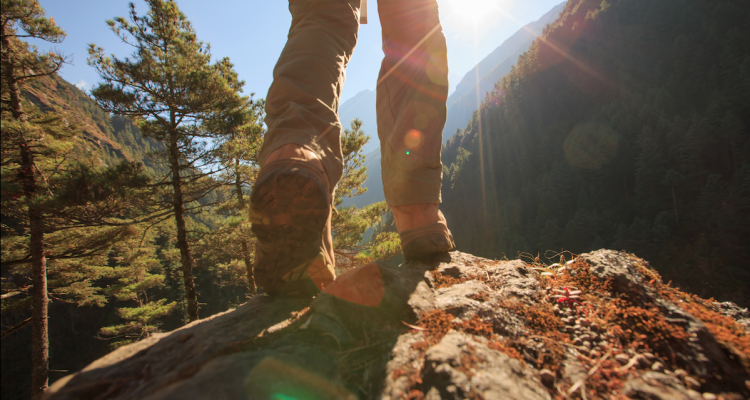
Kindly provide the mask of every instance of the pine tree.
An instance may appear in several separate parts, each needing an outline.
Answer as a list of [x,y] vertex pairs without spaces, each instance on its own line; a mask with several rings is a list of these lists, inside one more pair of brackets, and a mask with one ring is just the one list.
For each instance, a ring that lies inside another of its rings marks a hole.
[[363,264],[375,260],[386,260],[402,252],[401,248],[400,237],[396,230],[393,213],[390,209],[383,218],[373,227],[373,231],[367,244],[368,248],[364,251],[360,253],[355,257],[355,261],[359,264]]
[[[48,348],[47,315],[48,306],[44,238],[44,218],[36,203],[42,189],[39,184],[39,176],[35,169],[38,155],[49,145],[49,141],[43,141],[48,120],[30,119],[22,107],[21,88],[29,79],[52,74],[59,70],[66,60],[62,54],[52,52],[41,54],[21,41],[20,37],[31,37],[59,44],[66,35],[50,18],[45,18],[43,10],[36,1],[3,0],[1,15],[2,30],[0,39],[2,43],[2,104],[3,122],[2,127],[3,167],[10,158],[18,165],[18,180],[21,187],[19,195],[25,199],[30,232],[29,243],[32,269],[33,291],[32,338],[32,399],[40,398],[47,386],[49,352]],[[65,133],[52,129],[57,134],[49,139],[57,139]],[[10,155],[11,147],[18,153]],[[7,112],[12,116],[6,120]]]
[[113,249],[113,259],[115,266],[112,275],[117,277],[117,282],[108,286],[106,294],[118,301],[124,301],[134,306],[117,308],[118,315],[127,322],[101,328],[100,333],[104,338],[113,340],[111,347],[118,347],[149,336],[157,330],[159,323],[157,319],[170,313],[179,305],[174,301],[169,302],[166,298],[156,299],[156,291],[164,286],[165,277],[163,265],[158,258],[155,242],[155,234],[147,230],[145,237],[139,237],[116,245]]
[[219,143],[217,154],[224,171],[218,178],[225,186],[225,201],[216,211],[229,217],[216,229],[202,241],[203,245],[203,257],[214,256],[208,265],[228,267],[232,264],[232,260],[242,260],[246,273],[247,283],[251,296],[257,292],[253,273],[254,241],[247,216],[248,209],[247,196],[252,187],[259,170],[258,157],[265,131],[263,127],[265,101],[261,99],[256,101],[250,98],[245,100],[235,109],[231,110],[222,117],[210,121],[212,131],[225,132]]
[[[49,297],[61,296],[80,304],[103,304],[103,297],[91,283],[106,273],[104,256],[111,244],[134,234],[130,225],[131,211],[143,198],[131,190],[147,183],[141,165],[124,162],[105,169],[94,166],[93,160],[75,156],[72,152],[78,128],[63,111],[56,108],[43,112],[24,100],[22,93],[34,80],[55,74],[66,60],[62,54],[54,52],[42,53],[20,39],[33,37],[57,44],[66,36],[35,0],[2,0],[2,73],[2,153],[2,213],[7,224],[3,224],[2,263],[4,271],[31,276],[32,316],[29,321],[32,325],[32,398],[39,398],[47,387],[49,356],[49,343],[47,326]],[[25,300],[11,302],[10,306],[23,306]],[[17,291],[8,294],[12,297],[25,293]],[[53,279],[48,277],[50,260]]]
[[[379,222],[387,210],[386,202],[379,202],[360,209],[354,206],[338,209],[332,219],[332,228],[334,252],[338,260],[343,261],[340,265],[351,265],[361,263],[367,260],[367,257],[357,256],[370,248],[387,241],[393,242],[393,237],[387,235],[377,238],[375,242],[363,243],[363,235],[367,229]],[[362,186],[367,177],[366,168],[364,164],[365,156],[362,152],[362,148],[370,138],[361,129],[362,121],[354,118],[350,123],[350,129],[345,129],[344,133],[341,138],[341,145],[344,158],[344,169],[342,177],[334,193],[334,206],[339,206],[345,197],[353,197],[364,193],[367,189]]]
[[207,129],[205,122],[229,109],[236,107],[243,82],[239,81],[228,58],[221,59],[212,64],[210,46],[198,40],[194,29],[174,1],[148,0],[149,12],[144,16],[137,15],[134,4],[130,3],[130,23],[123,16],[107,22],[116,35],[136,48],[132,58],[119,59],[113,55],[106,57],[102,48],[90,44],[88,63],[97,69],[104,81],[91,91],[104,110],[136,119],[143,134],[165,144],[165,149],[161,154],[170,172],[157,183],[160,188],[170,187],[168,204],[177,229],[177,243],[180,253],[190,321],[199,319],[198,303],[193,274],[194,259],[189,242],[185,216],[201,212],[208,204],[198,202],[219,185],[208,178],[217,171],[210,169],[215,160],[212,145],[218,134]]

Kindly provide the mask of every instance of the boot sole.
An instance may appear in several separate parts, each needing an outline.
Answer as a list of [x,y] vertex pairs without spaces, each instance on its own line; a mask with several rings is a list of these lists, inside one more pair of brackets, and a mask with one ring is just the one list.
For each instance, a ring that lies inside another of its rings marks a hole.
[[[273,295],[284,291],[285,287],[300,289],[310,286],[299,282],[292,285],[283,278],[296,268],[295,275],[305,275],[298,273],[321,253],[322,236],[330,209],[326,185],[316,173],[298,163],[283,162],[276,165],[269,164],[257,182],[252,192],[250,202],[250,219],[252,223],[252,230],[259,242],[256,248],[258,262],[255,266],[255,276],[258,283],[266,292]],[[298,281],[300,277],[288,277],[290,281]],[[310,280],[310,285],[315,286]]]
[[452,234],[444,223],[439,222],[403,232],[400,235],[404,256],[406,261],[427,261],[431,260],[433,255],[449,252],[456,249]]

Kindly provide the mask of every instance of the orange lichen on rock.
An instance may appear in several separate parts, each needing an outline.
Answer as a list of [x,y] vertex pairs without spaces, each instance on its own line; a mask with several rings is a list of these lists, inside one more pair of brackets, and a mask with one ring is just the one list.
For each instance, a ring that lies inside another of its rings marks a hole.
[[435,282],[435,287],[439,289],[440,288],[446,288],[452,286],[456,284],[465,282],[467,279],[463,278],[458,279],[448,275],[445,275],[436,270],[430,272]]
[[684,302],[679,304],[680,307],[703,322],[708,330],[716,339],[719,343],[723,346],[732,354],[738,357],[744,368],[746,373],[750,374],[750,337],[743,328],[732,319],[721,315],[698,303],[686,303]]
[[[425,344],[432,344],[436,343],[451,330],[468,333],[474,335],[490,338],[494,335],[493,328],[491,323],[483,320],[476,314],[466,320],[459,320],[455,322],[456,318],[451,314],[443,310],[435,310],[426,313],[418,320],[417,325],[421,328],[425,328],[424,332],[427,339]],[[424,349],[424,342],[419,342],[412,345],[413,348]]]
[[504,339],[500,340],[495,340],[488,343],[489,348],[500,352],[520,361],[525,368],[525,363],[524,358],[519,351],[510,344],[508,344],[508,339]]
[[536,334],[553,337],[560,339],[565,337],[561,332],[563,325],[559,318],[554,314],[552,305],[545,303],[530,306],[520,301],[507,299],[499,301],[498,305],[503,308],[513,311],[518,316],[522,318],[527,327],[531,329]]
[[661,276],[655,271],[638,263],[636,266],[640,272],[650,279],[648,285],[654,289],[660,296],[668,300],[703,322],[708,330],[727,351],[738,358],[746,373],[750,374],[750,336],[744,328],[733,319],[722,315],[714,309],[714,299],[701,299],[696,295],[683,292],[662,282]]
[[454,325],[453,321],[455,318],[453,315],[448,313],[443,310],[435,310],[426,313],[421,316],[417,322],[417,326],[424,329],[425,340],[423,341],[417,342],[411,345],[413,349],[421,352],[425,352],[431,346],[438,343],[440,339],[452,329],[454,329]]
[[408,380],[408,386],[415,389],[410,390],[405,398],[405,399],[422,400],[425,398],[424,393],[420,390],[415,388],[422,384],[421,373],[421,369],[412,368],[411,366],[406,369],[397,369],[392,372],[391,376],[393,380],[397,380],[401,377],[406,377]]
[[425,396],[423,392],[419,390],[415,389],[413,389],[406,395],[405,400],[421,400],[425,399]]
[[486,338],[490,338],[494,335],[493,328],[492,324],[482,319],[476,314],[469,319],[454,325],[458,330],[474,335],[481,336]]
[[456,317],[443,310],[435,310],[426,313],[421,316],[417,325],[426,329],[426,333],[431,336],[443,336],[454,327],[453,321]]
[[487,301],[489,298],[489,293],[485,292],[479,292],[477,293],[471,294],[471,295],[467,297],[469,298],[476,301],[483,302]]
[[595,292],[599,294],[610,294],[613,290],[613,284],[611,280],[602,280],[590,274],[590,265],[584,261],[577,261],[572,263],[563,271],[562,278],[562,283],[568,283],[584,291],[584,294]]
[[605,303],[604,319],[614,324],[616,329],[609,331],[623,343],[636,348],[644,346],[664,355],[671,353],[674,346],[684,344],[690,336],[681,326],[668,322],[661,314],[660,310],[654,306],[646,308],[633,305],[621,298]]
[[[703,322],[728,355],[750,374],[750,335],[733,319],[720,314],[714,302],[685,293],[662,282],[659,275],[633,256],[628,262],[630,277],[639,288],[632,292],[613,278],[599,278],[588,260],[574,260],[552,276],[548,274],[535,276],[541,287],[546,288],[546,301],[534,303],[518,298],[505,298],[491,305],[505,310],[523,321],[523,325],[511,338],[502,337],[495,332],[493,324],[477,315],[458,318],[444,311],[432,311],[423,315],[417,323],[425,329],[425,340],[411,346],[423,354],[451,330],[488,338],[487,346],[537,369],[547,369],[560,378],[566,375],[562,367],[566,362],[577,362],[591,374],[576,389],[573,382],[560,380],[556,387],[546,387],[553,396],[575,388],[572,398],[584,393],[590,398],[602,398],[602,393],[612,398],[624,398],[625,383],[658,365],[663,369],[688,371],[689,379],[690,367],[674,353],[689,348],[690,336],[686,327],[667,318],[662,300],[673,303]],[[447,287],[465,280],[432,272],[436,288]],[[476,361],[469,352],[463,355],[457,369],[470,371]],[[493,297],[481,291],[467,296],[483,303]],[[487,281],[485,276],[473,276],[469,279]],[[566,297],[580,301],[558,301]],[[567,350],[574,354],[572,361]]]
[[449,331],[453,330],[490,339],[488,346],[492,349],[500,351],[516,359],[523,361],[521,354],[514,348],[506,344],[506,339],[500,339],[498,335],[494,332],[492,323],[482,319],[479,315],[475,314],[465,320],[456,319],[453,315],[441,310],[436,310],[424,314],[418,321],[417,325],[424,329],[425,340],[417,342],[411,345],[412,349],[422,352],[426,352],[430,347],[438,343]]
[[592,398],[603,398],[602,394],[607,394],[612,397],[605,397],[612,399],[628,399],[628,397],[618,393],[623,386],[622,378],[628,374],[628,371],[624,371],[620,369],[620,364],[615,360],[608,358],[601,363],[599,368],[590,376],[586,382],[586,388]]
[[565,349],[563,344],[569,341],[567,335],[562,332],[563,325],[559,318],[554,314],[552,305],[544,303],[530,306],[520,301],[514,300],[501,300],[498,305],[514,313],[523,320],[531,335],[544,341],[544,346],[529,345],[529,340],[513,340],[508,343],[518,351],[531,355],[535,353],[535,358],[528,359],[538,368],[547,368],[554,372],[560,368],[565,357]]

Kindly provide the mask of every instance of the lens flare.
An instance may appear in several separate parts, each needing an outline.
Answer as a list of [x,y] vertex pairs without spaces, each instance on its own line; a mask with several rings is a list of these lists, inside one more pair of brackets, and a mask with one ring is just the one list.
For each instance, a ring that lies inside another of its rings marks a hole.
[[[441,15],[444,25],[448,25],[457,24],[464,28],[468,28],[479,25],[481,30],[488,33],[501,17],[507,17],[514,7],[515,0],[446,0],[441,3],[441,8],[445,3],[445,19]],[[512,18],[519,26],[523,25]]]
[[337,278],[335,282],[325,288],[324,292],[351,303],[372,307],[378,307],[385,293],[385,289],[378,265],[373,262],[363,266],[357,267],[348,271]]
[[447,56],[446,51],[438,50],[429,53],[429,60],[426,66],[426,72],[430,80],[434,83],[446,86],[448,85],[448,71]]
[[357,400],[356,396],[344,388],[330,382],[326,378],[290,362],[277,359],[270,356],[265,358],[252,369],[245,380],[245,388],[248,398],[258,398],[278,400],[315,400],[324,399],[347,400]]
[[411,129],[404,137],[404,143],[406,147],[410,150],[416,150],[422,147],[424,143],[424,137],[423,133],[415,129]]
[[271,398],[271,400],[300,400],[300,399],[281,393],[274,393]]

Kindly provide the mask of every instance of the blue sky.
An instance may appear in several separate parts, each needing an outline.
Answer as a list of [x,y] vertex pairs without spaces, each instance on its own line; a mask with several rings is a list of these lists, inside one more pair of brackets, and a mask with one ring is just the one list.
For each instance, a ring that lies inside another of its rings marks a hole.
[[[178,5],[192,23],[200,40],[211,43],[213,55],[218,58],[228,56],[234,64],[240,78],[246,81],[245,93],[256,93],[256,98],[265,96],[272,79],[272,70],[285,43],[291,19],[288,10],[288,2],[283,0],[177,0]],[[465,73],[523,25],[537,19],[562,0],[438,0],[444,32],[447,37],[451,93]],[[133,49],[119,41],[104,21],[119,16],[128,16],[128,1],[116,0],[39,0],[46,11],[67,34],[66,41],[54,46],[73,58],[73,64],[64,66],[61,72],[62,77],[87,91],[99,80],[97,72],[86,64],[88,43],[94,43],[119,57],[129,55]],[[343,101],[366,89],[374,89],[382,56],[380,27],[377,15],[377,0],[368,0],[369,23],[360,27],[359,42],[348,68]],[[138,13],[146,13],[145,1],[135,1]],[[41,50],[50,48],[50,44],[38,43]]]

